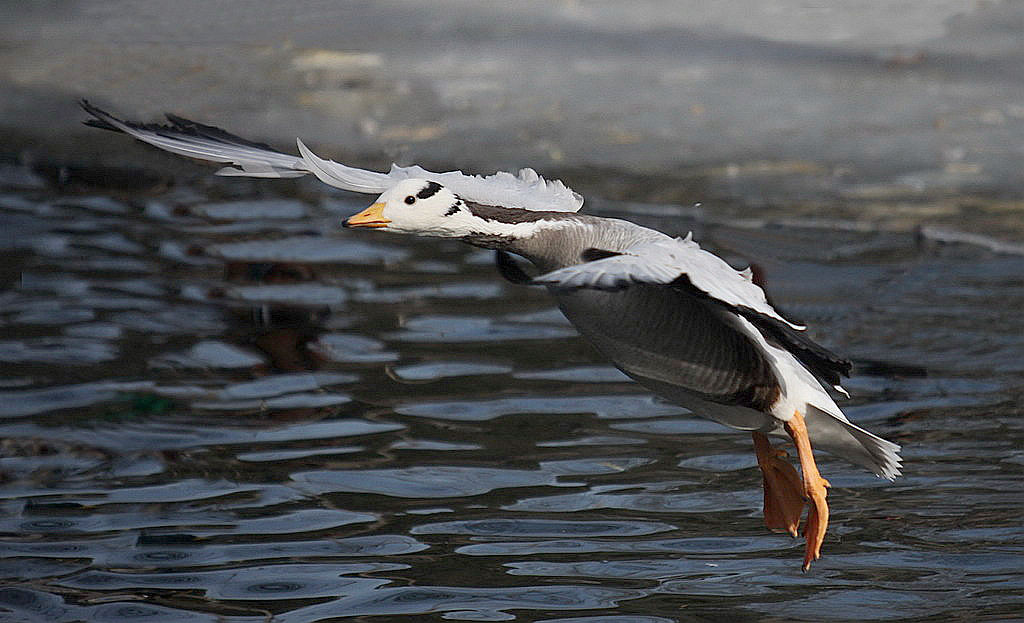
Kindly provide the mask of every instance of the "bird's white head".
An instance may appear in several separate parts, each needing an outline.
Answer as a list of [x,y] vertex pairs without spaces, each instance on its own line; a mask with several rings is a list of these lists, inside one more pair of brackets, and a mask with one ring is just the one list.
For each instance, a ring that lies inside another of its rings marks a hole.
[[453,192],[439,183],[423,179],[410,178],[400,182],[385,192],[368,208],[344,221],[344,226],[351,228],[374,228],[392,232],[444,237],[465,235],[466,229],[466,218],[471,217],[465,203]]

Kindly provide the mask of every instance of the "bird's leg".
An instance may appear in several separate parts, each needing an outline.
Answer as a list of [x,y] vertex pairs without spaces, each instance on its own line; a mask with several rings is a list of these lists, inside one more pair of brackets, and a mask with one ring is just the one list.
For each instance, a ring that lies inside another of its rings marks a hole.
[[810,502],[810,509],[804,531],[806,542],[803,570],[807,572],[811,563],[820,557],[820,549],[828,526],[829,512],[826,500],[828,481],[821,477],[815,462],[803,415],[797,410],[791,420],[785,423],[785,429],[795,443],[802,469],[804,494]]
[[787,532],[796,538],[798,531],[798,526],[805,503],[802,493],[800,477],[792,465],[784,459],[788,456],[784,451],[772,447],[766,434],[754,431],[752,434],[757,461],[763,476],[764,500],[764,523],[770,530]]

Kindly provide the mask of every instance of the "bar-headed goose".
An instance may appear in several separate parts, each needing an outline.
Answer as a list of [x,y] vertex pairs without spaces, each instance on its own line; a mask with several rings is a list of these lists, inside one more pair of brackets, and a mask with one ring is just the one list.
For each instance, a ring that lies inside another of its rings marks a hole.
[[[458,239],[476,246],[497,250],[499,271],[514,282],[547,286],[570,322],[622,371],[659,396],[734,429],[750,431],[763,478],[765,523],[770,529],[796,534],[806,499],[809,503],[804,570],[819,556],[828,522],[827,481],[818,473],[811,446],[830,452],[891,480],[900,474],[899,447],[849,422],[824,386],[838,388],[840,377],[849,373],[850,363],[806,338],[802,327],[785,320],[770,304],[748,270],[739,272],[689,238],[677,238],[622,220],[578,214],[584,199],[557,181],[546,181],[531,170],[480,177],[455,172],[433,173],[418,167],[394,167],[386,174],[353,168],[317,157],[299,140],[299,156],[285,154],[214,128],[169,115],[170,125],[146,125],[124,122],[83,101],[90,125],[126,133],[155,146],[185,156],[229,164],[218,174],[258,177],[296,177],[311,173],[327,184],[347,190],[381,195],[370,207],[344,221],[345,227]],[[796,446],[803,478],[769,441],[767,435],[788,435]],[[511,252],[534,263],[540,276],[530,277],[508,257]]]

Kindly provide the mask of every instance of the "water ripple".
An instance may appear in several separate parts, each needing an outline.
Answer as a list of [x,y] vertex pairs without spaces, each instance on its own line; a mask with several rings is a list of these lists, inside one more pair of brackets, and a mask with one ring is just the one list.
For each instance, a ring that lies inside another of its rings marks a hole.
[[1,240],[10,287],[0,293],[0,509],[0,618],[18,622],[137,621],[259,623],[363,618],[594,623],[783,618],[806,620],[1013,620],[1024,606],[1024,534],[1017,491],[1024,462],[1019,311],[1024,305],[1019,259],[961,242],[941,246],[869,227],[746,224],[746,229],[681,220],[678,206],[661,206],[643,216],[664,227],[704,229],[703,244],[761,260],[772,295],[814,326],[814,338],[857,361],[845,409],[851,419],[903,444],[906,476],[892,484],[824,455],[819,463],[831,483],[832,523],[820,559],[807,574],[800,572],[802,541],[763,528],[761,481],[746,434],[737,434],[649,396],[583,342],[542,289],[511,286],[494,275],[493,254],[441,239],[389,239],[337,229],[338,216],[363,206],[340,196],[320,201],[255,197],[181,185],[154,197],[61,194],[15,165],[0,167],[0,221],[13,233]]

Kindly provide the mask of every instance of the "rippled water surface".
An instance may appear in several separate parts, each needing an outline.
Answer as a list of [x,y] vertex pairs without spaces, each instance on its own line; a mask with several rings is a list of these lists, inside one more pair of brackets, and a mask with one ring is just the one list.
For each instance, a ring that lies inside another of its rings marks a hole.
[[[665,206],[634,212],[630,217],[680,235],[691,229],[703,243],[734,260],[756,256],[779,307],[810,323],[817,338],[857,361],[846,408],[852,420],[904,445],[906,476],[891,484],[826,456],[820,462],[832,484],[833,521],[820,562],[801,574],[802,542],[763,529],[760,482],[748,435],[733,433],[655,399],[604,362],[559,315],[544,291],[503,283],[489,253],[453,243],[338,230],[339,218],[365,206],[364,199],[297,192],[299,199],[264,197],[244,182],[144,196],[111,192],[59,194],[19,171],[8,171],[1,199],[0,338],[0,619],[14,621],[315,621],[340,619],[607,622],[727,620],[1014,620],[1024,612],[1023,411],[1024,257],[972,245],[940,244],[909,233],[823,222],[730,225]],[[626,206],[605,205],[601,212],[629,217]]]

